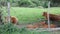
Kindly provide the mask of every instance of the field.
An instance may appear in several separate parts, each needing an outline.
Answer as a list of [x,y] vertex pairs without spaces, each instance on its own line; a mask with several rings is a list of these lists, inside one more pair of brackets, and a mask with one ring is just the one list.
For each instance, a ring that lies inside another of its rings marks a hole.
[[[29,8],[17,7],[11,7],[11,16],[15,16],[19,19],[19,23],[22,24],[31,23],[40,22],[41,18],[45,18],[42,16],[42,14],[44,11],[48,11],[48,9],[46,8],[42,9],[44,8]],[[21,33],[17,32],[12,32],[12,34],[51,34],[53,32],[43,32],[45,33],[41,32],[31,31],[24,31],[24,29]],[[55,14],[60,15],[60,7],[53,7],[51,8],[50,8],[49,12],[53,14]],[[5,13],[5,15],[6,15],[6,14]]]
[[48,8],[29,8],[17,7],[11,7],[11,11],[10,9],[11,13],[11,16],[16,16],[19,20],[20,24],[27,23],[31,23],[40,22],[41,18],[45,18],[42,16],[42,14],[44,11],[48,11],[53,14],[60,14],[60,7],[53,7],[48,10]]

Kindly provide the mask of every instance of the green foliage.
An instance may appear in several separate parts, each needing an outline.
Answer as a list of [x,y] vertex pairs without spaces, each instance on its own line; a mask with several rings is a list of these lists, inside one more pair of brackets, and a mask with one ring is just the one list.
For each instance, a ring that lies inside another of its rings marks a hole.
[[25,0],[21,0],[19,1],[18,2],[19,6],[28,7],[36,7],[41,6],[45,7],[46,6],[42,6],[44,5],[43,1],[44,2],[46,1],[34,0],[27,0],[23,1]]
[[[46,8],[47,7],[47,3],[49,2],[46,1],[50,1],[48,0],[9,0],[11,4],[11,6],[15,6],[24,7],[35,7],[42,6]],[[55,1],[57,0],[50,0],[51,1],[51,6],[60,6],[60,4],[59,0]],[[1,0],[3,6],[6,6],[4,5],[8,6],[7,5],[6,2],[7,4],[7,0]],[[43,4],[43,2],[44,2],[44,3]]]
[[0,34],[9,34],[16,33],[14,32],[20,33],[20,29],[13,25],[14,24],[9,23],[8,24],[0,25]]
[[8,24],[0,25],[0,34],[34,34],[32,33],[37,34],[38,32],[37,33],[30,31],[29,31],[25,28],[20,28],[20,29],[16,26],[11,23],[6,23]]
[[0,25],[3,24],[3,8],[0,0]]
[[18,5],[24,7],[25,6],[26,7],[30,5],[30,2],[28,1],[24,1],[22,0],[18,2],[20,4]]
[[48,1],[45,1],[43,5],[43,7],[48,8]]
[[53,32],[44,31],[38,32],[36,31],[41,29],[32,30],[28,30],[24,27],[25,28],[20,28],[20,29],[16,26],[11,23],[6,23],[8,24],[0,25],[0,34],[51,34]]
[[[46,7],[42,5],[44,5],[43,1],[44,2],[48,0],[46,0],[42,1],[44,0],[10,0],[11,6],[15,6],[24,7],[36,7],[41,6]],[[2,0],[4,1],[1,1],[4,6],[7,5],[4,3],[7,3],[7,0]]]

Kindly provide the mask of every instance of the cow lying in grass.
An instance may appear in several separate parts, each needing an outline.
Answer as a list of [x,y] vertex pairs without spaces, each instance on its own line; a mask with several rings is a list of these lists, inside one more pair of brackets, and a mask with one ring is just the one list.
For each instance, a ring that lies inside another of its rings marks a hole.
[[[60,16],[59,15],[49,14],[49,19],[53,21],[60,21]],[[47,12],[43,12],[43,16],[47,17],[45,18],[48,19],[48,18],[47,14],[48,16]]]
[[[10,18],[10,22],[14,23],[12,24],[17,24],[18,23],[18,19],[14,16],[11,16]],[[5,17],[5,22],[8,22],[8,17]]]
[[[42,26],[42,28],[48,28],[48,24],[45,23],[47,22],[41,22]],[[50,28],[56,28],[56,25],[54,24],[50,24]]]
[[[42,22],[38,23],[37,23],[33,25],[32,24],[28,25],[27,26],[28,29],[32,29],[39,28],[48,28],[48,23],[47,25],[45,21]],[[56,25],[54,24],[50,24],[50,28],[56,28]]]

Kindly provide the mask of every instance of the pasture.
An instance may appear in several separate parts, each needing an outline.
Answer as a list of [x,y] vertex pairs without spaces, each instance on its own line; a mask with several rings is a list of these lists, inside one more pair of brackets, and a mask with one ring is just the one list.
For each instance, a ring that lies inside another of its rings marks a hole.
[[60,15],[60,7],[53,7],[48,10],[48,8],[30,8],[18,7],[11,7],[11,11],[10,9],[11,13],[11,16],[16,16],[19,20],[20,25],[21,24],[26,23],[31,23],[40,22],[41,18],[45,18],[42,16],[42,14],[44,11],[48,11],[53,14],[57,14]]
[[[11,7],[11,10],[10,10],[11,11],[10,14],[11,14],[11,16],[16,16],[19,19],[19,24],[26,24],[26,23],[35,23],[35,22],[37,23],[37,22],[40,22],[42,18],[44,18],[42,15],[44,11],[48,11],[48,8],[23,8],[23,7]],[[20,33],[20,32],[12,32],[12,34],[51,34],[52,32],[45,32],[43,33],[43,32],[36,32],[36,31],[27,31],[26,30],[24,31],[24,29],[23,30],[21,30],[22,32]],[[60,15],[60,7],[52,7],[52,8],[51,7],[49,11],[50,11],[50,13],[52,13],[52,14],[57,14],[57,15]],[[5,14],[6,12],[4,13],[4,15],[7,15]],[[7,34],[7,31],[6,34]],[[60,31],[58,33],[59,33]],[[19,30],[20,31],[20,30]]]

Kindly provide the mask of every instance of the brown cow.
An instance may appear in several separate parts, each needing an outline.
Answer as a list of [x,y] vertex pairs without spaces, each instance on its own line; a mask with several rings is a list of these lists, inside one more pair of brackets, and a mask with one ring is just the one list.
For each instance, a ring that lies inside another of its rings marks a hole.
[[[11,15],[10,20],[13,24],[17,24],[18,23],[18,19],[14,16],[12,16]],[[8,17],[5,17],[5,22],[8,22]]]
[[[49,14],[49,16],[50,20],[55,21],[60,21],[60,16],[59,15]],[[47,14],[48,16],[47,12],[43,12],[43,16],[47,17],[45,18],[48,19],[48,18]]]

